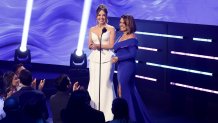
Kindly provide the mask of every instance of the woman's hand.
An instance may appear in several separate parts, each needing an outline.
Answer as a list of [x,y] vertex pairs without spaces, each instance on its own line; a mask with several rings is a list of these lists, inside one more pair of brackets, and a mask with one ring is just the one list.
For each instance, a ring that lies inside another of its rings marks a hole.
[[35,77],[31,84],[31,87],[35,89],[36,89],[36,79]]
[[90,43],[90,49],[94,50],[98,49],[98,48],[97,44],[92,43],[91,45]]
[[79,90],[80,86],[78,81],[74,83],[73,86],[73,91]]
[[112,63],[116,63],[118,61],[118,57],[112,57],[111,61]]
[[40,82],[38,86],[38,90],[42,91],[43,88],[45,83],[45,79],[41,80],[40,81]]

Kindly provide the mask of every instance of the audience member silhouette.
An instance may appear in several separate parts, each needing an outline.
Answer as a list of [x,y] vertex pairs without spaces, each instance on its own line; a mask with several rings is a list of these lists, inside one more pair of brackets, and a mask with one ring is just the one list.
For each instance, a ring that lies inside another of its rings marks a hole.
[[108,122],[109,123],[133,123],[129,118],[129,112],[128,105],[126,100],[122,98],[116,98],[115,100],[114,98],[112,105],[112,110],[111,108],[113,115],[114,113],[114,117],[113,120]]
[[16,64],[13,69],[13,70],[18,77],[19,77],[20,73],[23,69],[26,69],[22,63],[18,64]]
[[[62,123],[61,119],[61,115],[60,115],[62,110],[67,106],[68,101],[70,97],[70,95],[69,91],[72,91],[70,79],[66,74],[63,74],[59,76],[56,81],[57,91],[57,93],[51,96],[50,100],[51,112],[52,110],[53,123]],[[78,89],[79,87],[78,82],[77,81],[74,85],[74,89]]]
[[22,116],[21,115],[22,121],[23,122],[33,122],[31,123],[38,122],[45,122],[45,121],[48,117],[48,112],[46,104],[46,100],[45,96],[41,91],[35,90],[35,89],[31,87],[32,80],[32,76],[31,72],[26,69],[23,69],[20,73],[19,77],[20,81],[22,84],[23,85],[21,89],[13,94],[11,97],[13,97],[17,99],[21,108],[21,112]]
[[0,120],[0,123],[22,123],[21,121],[20,112],[20,108],[19,103],[17,99],[12,97],[10,97],[6,99],[4,103],[4,108],[3,108],[6,114],[6,117],[4,119]]
[[10,71],[9,71],[5,73],[4,72],[3,78],[4,84],[6,88],[6,95],[7,93],[6,97],[9,97],[18,90],[18,87],[20,83],[20,81],[18,77],[14,72]]
[[90,105],[90,103],[91,99],[89,94],[88,91],[84,90],[77,90],[73,92],[72,93],[66,108],[67,109],[63,109],[61,117],[62,116],[63,123],[105,123],[105,118],[103,112],[97,110],[92,108]]
[[[16,64],[13,70],[14,70],[15,74],[19,77],[21,71],[25,69],[26,69],[24,65],[21,63],[20,64]],[[38,90],[42,90],[44,86],[45,82],[45,79],[41,80],[40,80],[38,87]],[[37,86],[37,81],[35,77],[32,81],[31,86],[35,89],[37,89],[36,84]],[[17,89],[18,91],[21,87],[22,89],[22,84],[19,84]]]
[[4,73],[0,72],[0,120],[4,118],[6,114],[5,113],[3,109],[4,102],[5,92],[5,86],[3,82],[3,74]]

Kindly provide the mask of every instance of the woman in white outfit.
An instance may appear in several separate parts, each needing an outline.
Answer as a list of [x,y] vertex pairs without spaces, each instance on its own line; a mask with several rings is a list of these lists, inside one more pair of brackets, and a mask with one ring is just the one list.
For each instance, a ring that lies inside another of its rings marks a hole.
[[[112,103],[112,102],[115,97],[113,82],[114,66],[111,62],[111,57],[113,56],[113,52],[110,50],[113,48],[115,36],[115,28],[112,26],[107,24],[107,8],[103,5],[102,4],[97,7],[96,14],[97,24],[98,25],[91,27],[89,34],[89,40],[88,44],[91,51],[89,58],[90,62],[89,63],[89,68],[90,78],[88,88],[89,93],[91,97],[91,103],[92,107],[103,112],[105,116],[105,120],[108,121],[112,119],[113,119],[113,115],[111,111]],[[100,39],[101,41],[101,71],[100,92],[100,108],[99,105],[99,73],[100,53]],[[102,34],[102,29],[104,28],[108,29],[107,30],[107,31]]]

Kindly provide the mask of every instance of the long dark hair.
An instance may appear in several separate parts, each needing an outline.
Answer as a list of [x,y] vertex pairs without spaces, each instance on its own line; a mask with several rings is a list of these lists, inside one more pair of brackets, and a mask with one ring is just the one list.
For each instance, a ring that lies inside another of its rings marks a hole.
[[16,75],[14,72],[10,71],[9,71],[3,74],[3,81],[6,93],[8,93],[8,92],[12,90],[10,89],[15,89],[16,91],[16,87],[12,87],[14,86],[12,84],[14,83],[12,83],[14,75]]

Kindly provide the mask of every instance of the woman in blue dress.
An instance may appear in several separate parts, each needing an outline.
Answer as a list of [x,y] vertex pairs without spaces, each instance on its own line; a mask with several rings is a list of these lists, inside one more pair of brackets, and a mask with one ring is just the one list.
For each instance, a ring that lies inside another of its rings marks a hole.
[[118,83],[119,83],[118,88],[118,96],[124,98],[128,103],[130,120],[135,121],[138,123],[150,123],[150,121],[147,112],[146,114],[146,110],[142,101],[135,85],[135,79],[136,65],[135,60],[137,52],[138,46],[138,41],[134,33],[136,31],[136,27],[135,22],[133,16],[129,15],[124,15],[122,16],[121,17],[119,27],[120,25],[120,31],[124,33],[122,35],[114,45],[114,51],[116,55],[116,56],[112,58],[112,63],[117,63],[118,67],[117,69]]

